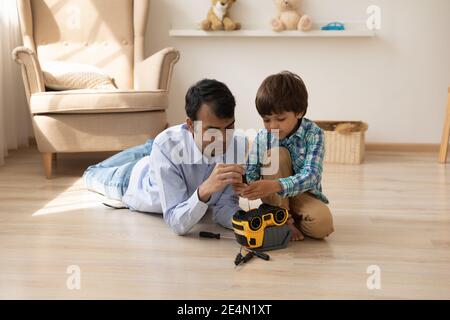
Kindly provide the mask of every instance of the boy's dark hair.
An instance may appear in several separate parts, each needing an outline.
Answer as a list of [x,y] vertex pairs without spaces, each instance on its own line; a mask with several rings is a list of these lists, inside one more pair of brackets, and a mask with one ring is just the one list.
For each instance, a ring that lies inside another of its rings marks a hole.
[[190,87],[186,95],[185,102],[186,115],[193,121],[197,120],[197,114],[200,108],[203,104],[207,104],[218,118],[223,119],[233,118],[236,104],[234,96],[225,84],[216,80],[204,79]]
[[258,113],[262,116],[266,116],[274,114],[280,114],[284,112],[294,112],[298,114],[306,114],[308,106],[308,93],[305,85],[302,79],[297,75],[288,71],[284,71],[274,75],[272,75],[265,79],[258,90],[255,102]]

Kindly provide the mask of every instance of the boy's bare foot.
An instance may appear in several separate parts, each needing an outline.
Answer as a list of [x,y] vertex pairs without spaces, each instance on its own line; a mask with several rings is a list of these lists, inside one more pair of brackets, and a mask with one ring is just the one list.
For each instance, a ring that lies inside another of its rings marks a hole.
[[300,230],[295,226],[295,222],[293,218],[291,217],[290,217],[287,222],[288,225],[292,232],[291,239],[291,241],[300,241],[304,240],[304,236]]

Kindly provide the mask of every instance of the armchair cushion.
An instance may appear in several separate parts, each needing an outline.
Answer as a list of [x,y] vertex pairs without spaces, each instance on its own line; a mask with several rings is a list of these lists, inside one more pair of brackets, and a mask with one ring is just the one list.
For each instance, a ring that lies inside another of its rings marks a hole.
[[49,61],[43,63],[41,67],[44,77],[46,87],[56,90],[94,89],[117,89],[112,78],[100,69],[94,66],[82,64],[57,61]]
[[92,113],[117,113],[151,111],[158,111],[167,109],[168,103],[168,96],[167,91],[162,90],[148,91],[112,90],[73,90],[69,91],[42,92],[31,95],[30,105],[31,113],[35,115],[40,114],[52,114],[69,113],[73,114]]

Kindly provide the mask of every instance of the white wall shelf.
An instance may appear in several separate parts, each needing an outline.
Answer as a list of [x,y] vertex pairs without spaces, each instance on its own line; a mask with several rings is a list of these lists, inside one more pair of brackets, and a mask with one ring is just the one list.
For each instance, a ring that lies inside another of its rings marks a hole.
[[232,31],[204,31],[198,28],[198,26],[186,26],[174,27],[170,29],[169,34],[172,37],[266,37],[298,38],[307,37],[375,37],[375,32],[370,30],[363,24],[346,24],[346,30],[340,31],[326,31],[320,30],[320,27],[316,26],[311,30],[306,32],[298,31],[290,31],[276,32],[266,28],[243,28],[242,30]]

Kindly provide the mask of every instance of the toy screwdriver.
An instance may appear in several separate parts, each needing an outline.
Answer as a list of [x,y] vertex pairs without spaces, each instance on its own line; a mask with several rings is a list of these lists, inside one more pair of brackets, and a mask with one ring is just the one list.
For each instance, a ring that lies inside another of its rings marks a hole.
[[231,237],[221,236],[221,234],[219,233],[205,232],[203,231],[199,233],[199,236],[202,238],[220,239],[222,239],[220,238],[227,239],[235,240],[235,238]]
[[255,255],[254,252],[248,252],[244,257],[241,252],[239,253],[238,253],[236,257],[234,262],[236,267],[243,263],[246,263],[250,261],[253,257]]
[[[214,234],[216,233],[206,232],[203,231],[199,233],[199,236],[202,238],[219,239],[223,238],[224,239],[228,239],[235,240],[235,238],[229,237],[222,237],[220,233]],[[267,261],[270,260],[270,256],[268,254],[261,252],[254,251],[247,248],[243,248],[250,253],[252,253],[256,256],[262,259]]]

